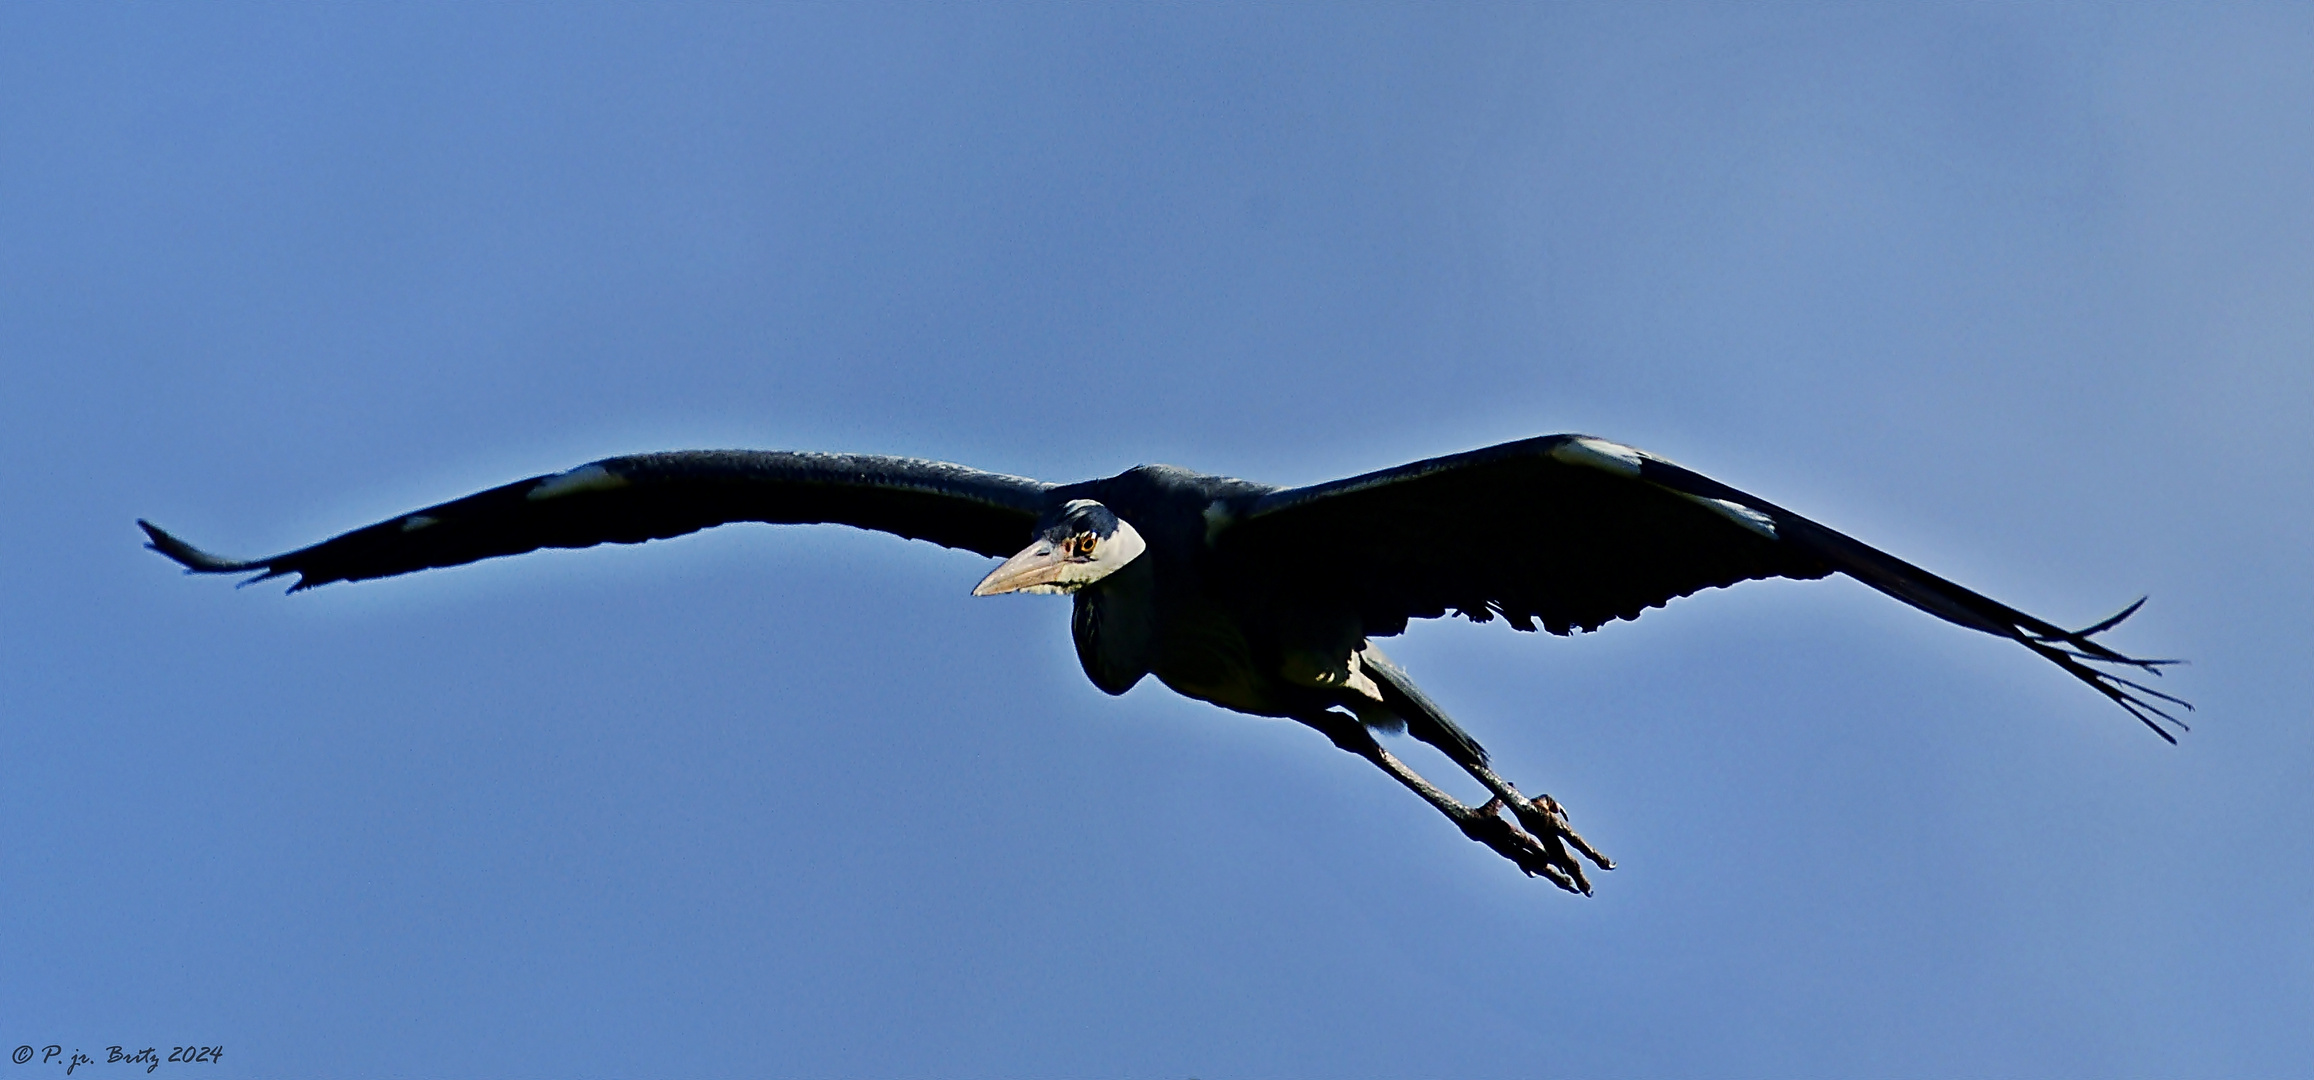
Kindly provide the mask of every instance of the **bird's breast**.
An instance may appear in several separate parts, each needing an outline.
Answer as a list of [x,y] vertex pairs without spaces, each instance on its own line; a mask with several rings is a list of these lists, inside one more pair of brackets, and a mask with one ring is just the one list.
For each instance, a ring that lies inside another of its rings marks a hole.
[[1168,619],[1160,644],[1154,673],[1170,688],[1184,695],[1237,711],[1263,715],[1290,715],[1292,706],[1285,700],[1287,687],[1262,669],[1238,620],[1217,606],[1198,603]]

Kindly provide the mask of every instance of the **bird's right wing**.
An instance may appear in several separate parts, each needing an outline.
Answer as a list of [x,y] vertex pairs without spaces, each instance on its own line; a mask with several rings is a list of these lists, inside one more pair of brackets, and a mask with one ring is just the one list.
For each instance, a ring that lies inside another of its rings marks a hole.
[[2186,703],[2087,663],[2157,672],[2164,662],[2129,658],[2091,639],[2136,611],[2136,605],[2085,630],[2067,630],[2004,605],[1776,505],[1644,452],[1588,436],[1557,434],[1475,450],[1318,485],[1269,493],[1247,506],[1216,538],[1273,575],[1273,589],[1345,598],[1372,634],[1396,634],[1410,618],[1437,617],[1456,610],[1480,622],[1501,614],[1519,629],[1589,630],[1705,588],[1770,577],[1817,578],[1838,571],[1941,619],[2016,641],[2107,696],[2166,739],[2174,740],[2151,717],[2177,721],[2153,702]]
[[994,556],[1008,555],[1028,543],[1053,485],[946,463],[891,456],[753,451],[689,451],[614,457],[560,473],[523,480],[381,522],[296,551],[263,559],[237,560],[210,555],[141,520],[153,548],[197,573],[260,572],[252,581],[296,573],[295,591],[335,581],[371,579],[552,547],[573,548],[667,538],[730,522],[831,523],[878,530]]

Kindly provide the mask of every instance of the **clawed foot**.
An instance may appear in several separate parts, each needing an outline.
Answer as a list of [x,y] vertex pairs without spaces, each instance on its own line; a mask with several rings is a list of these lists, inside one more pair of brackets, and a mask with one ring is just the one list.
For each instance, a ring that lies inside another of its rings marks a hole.
[[[1592,890],[1581,862],[1569,852],[1570,847],[1603,870],[1613,869],[1614,864],[1569,827],[1562,807],[1548,795],[1532,800],[1523,798],[1507,799],[1499,794],[1477,809],[1466,808],[1456,821],[1465,834],[1511,861],[1530,876],[1543,876],[1566,891],[1589,895]],[[1502,811],[1510,809],[1518,822],[1504,819]]]
[[1328,736],[1340,748],[1369,760],[1451,819],[1465,834],[1511,861],[1530,876],[1543,876],[1566,891],[1590,895],[1591,887],[1577,853],[1605,871],[1615,866],[1570,827],[1562,807],[1549,796],[1530,799],[1485,766],[1482,757],[1459,762],[1494,795],[1484,806],[1470,807],[1426,780],[1377,743],[1362,722],[1353,717],[1329,710],[1296,718]]

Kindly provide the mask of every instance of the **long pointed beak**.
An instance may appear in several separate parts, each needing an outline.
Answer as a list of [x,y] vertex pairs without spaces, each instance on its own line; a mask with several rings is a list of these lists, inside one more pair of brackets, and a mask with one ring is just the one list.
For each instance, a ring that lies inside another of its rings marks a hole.
[[974,596],[988,596],[1054,585],[1068,564],[1068,558],[1061,546],[1045,540],[1039,540],[1007,560],[983,579],[973,590]]

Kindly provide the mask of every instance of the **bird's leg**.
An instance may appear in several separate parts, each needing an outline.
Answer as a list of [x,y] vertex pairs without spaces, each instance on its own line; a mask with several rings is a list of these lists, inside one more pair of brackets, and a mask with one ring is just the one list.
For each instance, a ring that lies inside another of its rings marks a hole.
[[1295,718],[1324,734],[1336,745],[1373,763],[1449,818],[1469,837],[1508,859],[1529,875],[1541,875],[1567,891],[1589,894],[1590,889],[1579,862],[1570,857],[1554,835],[1551,841],[1542,840],[1502,817],[1501,812],[1509,802],[1499,793],[1480,808],[1467,806],[1429,782],[1379,745],[1362,722],[1351,716],[1330,710]]
[[[1561,858],[1566,858],[1561,844],[1569,846],[1603,870],[1615,869],[1614,862],[1599,852],[1568,824],[1563,806],[1547,793],[1529,799],[1484,764],[1476,762],[1458,762],[1464,769],[1511,809],[1521,825],[1543,839]],[[1583,880],[1580,864],[1569,861],[1578,882]]]
[[1549,849],[1555,862],[1563,865],[1571,878],[1588,893],[1588,883],[1580,863],[1566,854],[1569,846],[1603,870],[1612,870],[1615,864],[1572,829],[1560,804],[1547,794],[1531,800],[1488,767],[1484,750],[1412,682],[1408,674],[1369,642],[1357,654],[1357,668],[1373,680],[1383,705],[1406,721],[1408,733],[1440,750],[1479,782],[1512,812],[1518,822]]

